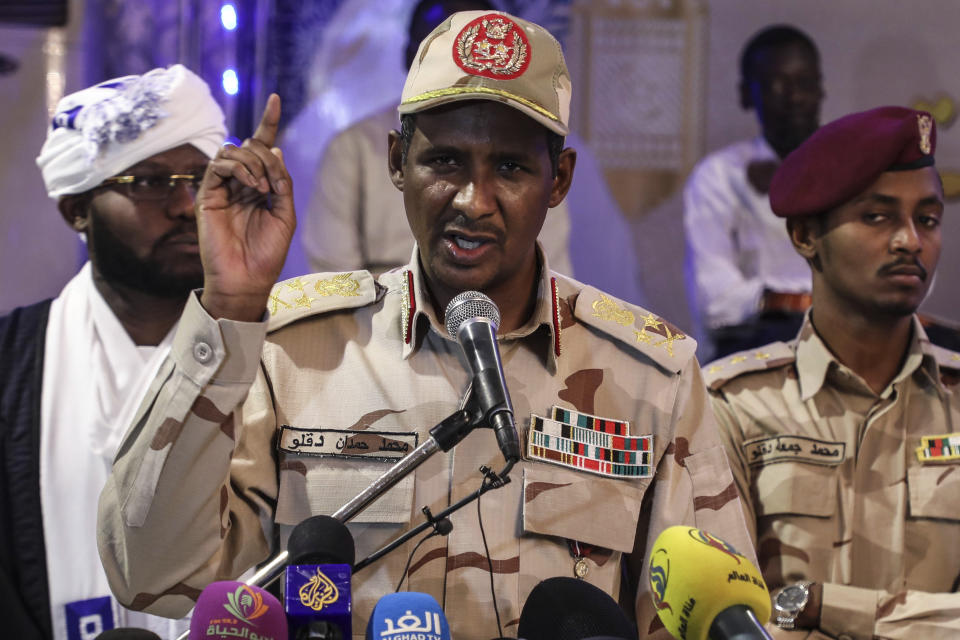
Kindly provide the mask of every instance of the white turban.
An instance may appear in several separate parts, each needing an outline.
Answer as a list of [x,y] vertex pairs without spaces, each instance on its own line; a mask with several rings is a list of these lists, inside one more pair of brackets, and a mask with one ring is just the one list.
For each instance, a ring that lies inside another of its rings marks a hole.
[[189,143],[212,159],[225,140],[224,114],[212,96],[208,86],[201,78],[180,64],[165,69],[157,68],[141,76],[132,75],[107,81],[64,97],[60,101],[37,161],[49,196],[55,199],[65,195],[85,192],[127,168],[161,152]]

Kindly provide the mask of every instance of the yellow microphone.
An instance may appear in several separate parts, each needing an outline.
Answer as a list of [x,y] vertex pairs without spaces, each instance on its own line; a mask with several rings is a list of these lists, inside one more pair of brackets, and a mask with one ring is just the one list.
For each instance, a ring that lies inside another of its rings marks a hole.
[[679,640],[736,640],[770,639],[769,635],[763,627],[763,621],[769,620],[771,609],[769,592],[760,572],[749,560],[728,543],[702,530],[686,526],[673,526],[664,530],[655,541],[649,560],[651,593],[660,620],[671,634]]

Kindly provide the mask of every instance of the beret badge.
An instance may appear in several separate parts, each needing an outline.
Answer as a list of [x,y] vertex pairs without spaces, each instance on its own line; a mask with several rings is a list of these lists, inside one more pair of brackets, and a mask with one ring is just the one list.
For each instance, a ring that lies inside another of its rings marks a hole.
[[454,58],[458,66],[469,74],[495,79],[512,79],[522,75],[529,65],[531,52],[529,42],[522,29],[508,18],[495,14],[490,14],[478,18],[467,24],[458,35],[454,43]]
[[919,147],[922,153],[928,155],[932,152],[931,143],[932,117],[926,114],[918,114],[919,143]]

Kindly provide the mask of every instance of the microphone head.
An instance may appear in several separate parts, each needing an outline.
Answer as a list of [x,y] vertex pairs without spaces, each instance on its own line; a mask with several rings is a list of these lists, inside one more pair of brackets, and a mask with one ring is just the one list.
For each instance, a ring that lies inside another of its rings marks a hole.
[[94,640],[161,640],[160,636],[153,632],[145,629],[123,627],[104,631],[94,637]]
[[189,634],[189,640],[231,640],[255,636],[264,640],[287,640],[288,627],[283,607],[275,597],[259,587],[233,581],[212,582],[201,592],[192,615]]
[[742,605],[750,608],[761,622],[769,620],[771,609],[770,597],[761,573],[750,561],[729,544],[704,531],[689,526],[673,526],[664,530],[654,542],[649,561],[651,593],[658,615],[666,628],[674,637],[692,640],[707,640],[711,625],[719,613],[735,605]]
[[355,561],[355,545],[351,533],[345,524],[334,518],[324,515],[315,515],[299,523],[292,531],[287,544],[289,563],[294,565],[335,564],[346,564],[352,567]]
[[607,637],[633,639],[637,637],[636,628],[616,601],[604,591],[587,582],[569,577],[553,577],[540,582],[531,592],[522,608],[517,631],[518,637],[527,640],[580,640],[593,637]]
[[475,318],[485,318],[491,321],[496,329],[500,323],[500,315],[499,310],[495,303],[486,295],[477,291],[464,291],[457,295],[448,303],[445,313],[445,323],[448,333],[452,338],[457,339],[459,327],[467,320]]
[[415,592],[399,592],[386,595],[377,602],[369,619],[366,631],[366,640],[391,640],[405,638],[423,638],[423,640],[451,640],[449,625],[442,609],[436,600],[430,594]]

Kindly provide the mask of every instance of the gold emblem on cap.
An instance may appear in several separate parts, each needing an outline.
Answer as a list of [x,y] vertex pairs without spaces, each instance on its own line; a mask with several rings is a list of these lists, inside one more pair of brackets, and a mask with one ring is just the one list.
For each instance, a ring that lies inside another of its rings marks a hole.
[[456,39],[454,51],[458,65],[467,72],[492,78],[511,79],[523,73],[529,60],[529,43],[519,27],[506,17],[491,14],[473,21],[464,28]]
[[922,153],[926,155],[930,154],[932,150],[931,143],[932,123],[932,119],[929,115],[923,114],[918,114],[918,126],[920,139],[919,143],[919,147]]

